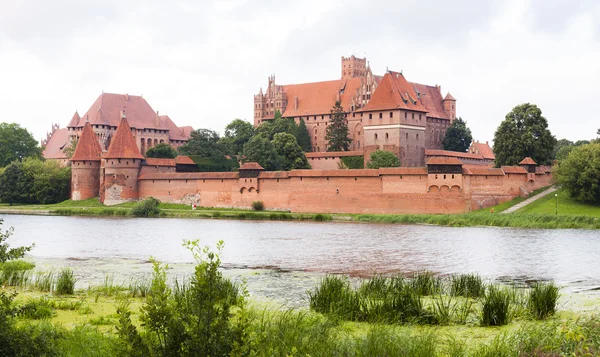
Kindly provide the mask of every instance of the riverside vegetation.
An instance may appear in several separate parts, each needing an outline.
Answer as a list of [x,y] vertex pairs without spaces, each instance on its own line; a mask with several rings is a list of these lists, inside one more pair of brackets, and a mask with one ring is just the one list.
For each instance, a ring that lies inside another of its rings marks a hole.
[[[168,266],[152,259],[153,273],[151,278],[133,280],[128,284],[118,285],[108,276],[102,285],[82,290],[74,290],[76,280],[72,270],[64,269],[57,273],[34,272],[32,264],[21,260],[25,251],[9,249],[7,243],[0,252],[14,252],[0,267],[0,280],[4,286],[0,291],[0,355],[8,356],[354,356],[594,356],[600,352],[600,319],[594,316],[585,316],[574,320],[555,316],[559,289],[551,282],[540,282],[527,289],[518,289],[484,282],[479,276],[470,274],[442,278],[426,271],[407,277],[401,275],[392,277],[375,276],[354,287],[343,276],[326,276],[308,295],[309,309],[293,310],[261,308],[252,303],[244,284],[237,284],[223,277],[220,268],[223,242],[218,243],[216,251],[200,246],[196,240],[184,244],[196,260],[195,271],[189,279],[167,279]],[[3,241],[7,240],[11,233],[2,233]]]

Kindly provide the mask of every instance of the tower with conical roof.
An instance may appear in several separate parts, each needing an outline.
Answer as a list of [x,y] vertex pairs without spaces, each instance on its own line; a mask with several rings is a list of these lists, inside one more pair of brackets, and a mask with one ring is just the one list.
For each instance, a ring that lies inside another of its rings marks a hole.
[[101,148],[90,124],[86,122],[81,133],[81,135],[71,160],[71,170],[72,174],[71,185],[71,199],[75,201],[80,200],[84,200],[99,196],[100,184]]
[[455,120],[456,118],[456,99],[448,92],[444,99],[442,100],[443,104],[444,110],[451,122]]
[[112,139],[107,152],[103,155],[102,160],[101,184],[100,201],[107,205],[112,205],[127,202],[138,198],[138,178],[141,165],[143,159],[125,115],[125,111],[121,111],[121,121]]

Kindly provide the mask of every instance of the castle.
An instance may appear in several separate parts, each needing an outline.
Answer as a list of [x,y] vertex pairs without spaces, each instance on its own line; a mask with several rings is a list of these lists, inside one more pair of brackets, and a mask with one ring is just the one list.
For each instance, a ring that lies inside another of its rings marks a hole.
[[66,128],[59,128],[58,124],[53,124],[52,130],[40,144],[44,149],[43,156],[47,159],[59,160],[65,165],[69,160],[64,150],[69,147],[72,141],[80,138],[84,125],[90,123],[102,151],[107,151],[116,132],[121,112],[126,112],[130,124],[134,131],[136,145],[141,154],[145,154],[146,150],[160,143],[167,143],[174,147],[179,147],[189,139],[190,134],[194,129],[190,126],[178,127],[168,115],[159,115],[159,111],[154,111],[143,97],[125,94],[102,93],[81,118],[76,111]]
[[72,200],[81,200],[98,197],[106,206],[154,196],[164,202],[182,203],[210,207],[250,208],[253,201],[262,201],[267,209],[297,212],[352,213],[459,213],[490,206],[524,195],[535,189],[549,185],[551,181],[550,167],[539,166],[529,158],[525,158],[519,166],[493,167],[466,164],[454,157],[431,157],[423,167],[407,167],[355,170],[294,170],[287,172],[266,172],[256,163],[244,163],[237,172],[188,172],[185,166],[194,166],[187,156],[174,159],[145,159],[140,153],[134,134],[136,130],[130,127],[125,113],[121,113],[121,119],[108,148],[104,153],[90,123],[86,122],[81,131],[79,142],[71,159],[72,177]]
[[269,76],[266,92],[261,89],[254,97],[254,126],[258,126],[266,121],[273,120],[275,112],[280,111],[283,117],[305,122],[311,139],[312,152],[310,158],[328,158],[325,135],[332,107],[339,101],[345,113],[352,142],[350,146],[351,154],[340,155],[364,155],[369,158],[370,153],[378,149],[394,152],[400,159],[402,166],[411,166],[416,167],[425,165],[426,150],[440,150],[447,129],[456,117],[456,101],[449,92],[443,97],[440,85],[431,86],[408,81],[401,72],[387,71],[384,76],[373,75],[369,64],[366,59],[353,56],[341,58],[341,79],[321,82],[286,85],[276,85],[275,76]]

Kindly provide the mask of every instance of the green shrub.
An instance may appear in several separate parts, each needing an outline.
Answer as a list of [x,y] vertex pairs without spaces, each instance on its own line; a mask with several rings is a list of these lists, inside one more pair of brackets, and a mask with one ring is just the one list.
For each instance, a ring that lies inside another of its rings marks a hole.
[[252,206],[253,210],[257,211],[261,211],[264,210],[264,205],[262,201],[254,201],[252,204]]
[[55,293],[61,295],[71,295],[74,293],[74,289],[76,281],[73,270],[69,268],[64,268],[59,274],[56,282]]
[[45,298],[40,298],[38,299],[32,299],[17,308],[17,315],[29,319],[47,319],[52,317],[56,314],[49,300]]
[[494,285],[490,285],[483,299],[481,322],[483,326],[499,326],[508,324],[510,317],[511,297],[510,292],[506,289],[500,288]]
[[363,169],[364,167],[364,157],[362,156],[348,156],[346,157],[341,157],[341,161],[346,168],[351,169]]
[[160,214],[160,207],[159,209],[160,202],[157,198],[150,197],[144,200],[137,203],[131,210],[131,214],[138,217],[150,217],[155,216]]
[[199,172],[229,172],[236,171],[239,167],[239,162],[235,158],[231,159],[212,159],[199,156],[195,155],[190,155],[190,157],[196,164]]
[[554,314],[556,310],[556,307],[559,296],[559,288],[552,283],[554,282],[546,283],[539,282],[534,285],[530,294],[529,295],[528,308],[535,318],[539,319],[543,319]]

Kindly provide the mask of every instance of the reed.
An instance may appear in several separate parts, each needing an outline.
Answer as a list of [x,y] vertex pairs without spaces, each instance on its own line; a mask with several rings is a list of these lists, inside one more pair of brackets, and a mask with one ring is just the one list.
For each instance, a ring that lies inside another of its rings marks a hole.
[[424,296],[434,295],[440,293],[442,290],[443,286],[442,282],[440,278],[435,276],[432,272],[426,271],[422,271],[414,274],[410,282],[412,289],[418,294]]
[[510,319],[511,297],[510,293],[507,289],[498,287],[494,285],[490,285],[487,290],[485,295],[483,298],[483,303],[481,317],[481,324],[485,326],[499,326],[508,324]]
[[74,293],[76,280],[73,270],[69,268],[64,268],[58,275],[56,282],[55,293],[59,295],[71,295]]
[[35,276],[33,282],[33,287],[38,290],[42,292],[52,292],[54,288],[55,282],[55,274],[54,269],[46,272],[42,271],[35,272]]
[[482,279],[479,275],[475,274],[461,274],[451,276],[450,291],[451,296],[460,296],[470,298],[478,298],[484,296],[485,292],[485,285]]
[[129,295],[134,298],[138,297],[145,298],[148,294],[150,290],[151,284],[151,277],[140,277],[136,278],[131,278],[128,288]]
[[0,285],[15,286],[25,286],[28,282],[31,274],[31,270],[35,267],[35,264],[26,261],[20,260],[12,260],[0,264]]
[[533,287],[529,295],[528,308],[533,316],[538,319],[543,319],[554,314],[556,310],[557,303],[559,296],[559,288],[552,282],[547,283],[537,282]]

